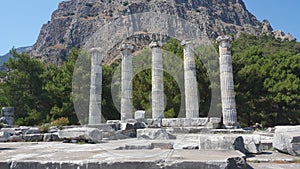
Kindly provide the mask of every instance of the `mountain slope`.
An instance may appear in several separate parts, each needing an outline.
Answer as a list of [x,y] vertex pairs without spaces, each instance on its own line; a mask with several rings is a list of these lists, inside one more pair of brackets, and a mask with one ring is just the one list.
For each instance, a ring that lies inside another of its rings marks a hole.
[[268,22],[259,22],[246,8],[243,0],[137,0],[133,1],[119,0],[68,0],[60,3],[58,9],[52,13],[51,21],[43,25],[37,41],[33,47],[32,54],[40,58],[44,61],[58,64],[65,60],[65,57],[72,47],[82,47],[89,38],[102,26],[120,17],[131,14],[147,12],[151,11],[180,17],[192,23],[199,25],[199,29],[205,31],[210,38],[215,38],[219,35],[228,34],[233,34],[238,35],[243,32],[255,35],[266,34],[272,34],[272,29]]
[[[9,53],[6,54],[2,56],[0,56],[0,70],[3,70],[3,64],[8,61],[10,57],[11,57],[13,56]],[[16,48],[16,52],[19,53],[26,52],[30,52],[32,50],[32,46],[26,46],[28,47],[24,47]]]

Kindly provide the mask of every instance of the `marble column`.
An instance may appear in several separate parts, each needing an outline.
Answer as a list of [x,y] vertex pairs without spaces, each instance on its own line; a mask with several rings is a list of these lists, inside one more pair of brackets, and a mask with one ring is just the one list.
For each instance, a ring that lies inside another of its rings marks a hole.
[[236,106],[234,90],[233,75],[232,60],[231,58],[230,43],[233,39],[229,36],[220,36],[216,39],[219,44],[219,50],[220,58],[219,56],[220,72],[221,94],[223,120],[223,123],[226,128],[232,128],[238,125],[237,122],[237,117]]
[[180,44],[184,46],[184,78],[185,98],[186,118],[199,118],[199,110],[198,95],[198,91],[196,75],[196,70],[194,54],[194,50],[192,42],[193,41],[185,40]]
[[152,119],[157,120],[159,120],[163,118],[164,116],[164,94],[163,75],[163,63],[162,52],[160,48],[160,46],[158,42],[153,42],[150,45],[151,50],[152,48]]
[[101,104],[102,84],[102,58],[101,54],[97,48],[93,48],[90,50],[91,56],[91,74],[90,95],[89,110],[89,114],[88,125],[96,125],[101,124],[102,121],[101,120],[102,115],[101,112]]
[[122,59],[121,82],[121,121],[125,121],[129,119],[133,119],[133,115],[132,96],[132,54],[134,47],[132,44],[128,43],[124,43],[121,47]]

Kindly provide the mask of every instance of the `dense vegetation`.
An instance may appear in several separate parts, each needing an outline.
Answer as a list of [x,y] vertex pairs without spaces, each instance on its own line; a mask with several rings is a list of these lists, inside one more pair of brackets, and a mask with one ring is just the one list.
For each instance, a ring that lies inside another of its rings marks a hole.
[[267,36],[258,37],[247,35],[245,35],[233,42],[232,46],[234,70],[234,78],[236,86],[235,90],[239,116],[239,121],[245,125],[250,125],[256,122],[261,123],[266,126],[269,126],[281,124],[300,124],[300,43],[295,42],[283,41]]
[[[300,43],[285,41],[281,41],[269,36],[256,37],[251,35],[243,35],[232,43],[232,49],[234,72],[234,77],[237,107],[239,121],[241,125],[248,126],[258,123],[268,126],[272,126],[280,124],[300,124]],[[36,125],[63,120],[67,123],[72,124],[79,124],[74,108],[72,90],[72,80],[75,63],[80,51],[79,49],[73,49],[70,53],[67,60],[62,66],[48,65],[30,57],[26,53],[19,54],[14,50],[11,51],[15,59],[11,59],[4,65],[8,68],[8,72],[1,72],[1,78],[5,80],[0,85],[0,107],[9,106],[15,107],[16,124],[21,125]],[[151,69],[146,69],[134,76],[133,83],[133,101],[136,109],[143,109],[149,111],[151,107],[150,101],[151,87]],[[102,111],[106,119],[115,119],[120,117],[116,107],[114,107],[110,90],[112,77],[120,62],[118,62],[112,65],[103,67],[103,96]],[[166,72],[164,74],[164,84],[167,103],[165,111],[165,117],[177,117],[180,112],[181,100],[180,87],[171,75]],[[201,98],[199,101],[200,107],[200,116],[206,116],[209,110],[211,95],[210,91],[212,85],[208,78],[207,71],[204,67],[202,60],[196,59],[196,62],[198,86]],[[183,50],[180,44],[175,39],[171,39],[164,47],[164,49],[173,53],[178,57],[182,59],[183,55]],[[139,54],[147,55],[147,49]]]

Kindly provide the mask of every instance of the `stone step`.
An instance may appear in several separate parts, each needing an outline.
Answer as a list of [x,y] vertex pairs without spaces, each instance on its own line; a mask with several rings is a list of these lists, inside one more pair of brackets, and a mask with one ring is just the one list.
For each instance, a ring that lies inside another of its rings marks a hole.
[[[2,155],[0,162],[0,169],[19,169],[38,168],[61,169],[87,168],[92,169],[100,168],[105,169],[143,168],[156,169],[166,168],[167,169],[179,169],[186,168],[190,169],[209,168],[219,169],[230,168],[242,168],[240,169],[246,168],[245,155],[237,151],[210,151],[188,150],[173,150],[156,148],[149,150],[112,150],[109,143],[97,144],[73,144],[51,143],[41,143],[37,144],[27,143],[20,144],[16,143],[0,143],[0,147],[6,147],[6,150],[1,151]],[[119,145],[119,141],[115,141],[112,145]]]
[[198,149],[203,150],[238,150],[244,153],[257,154],[262,152],[261,147],[261,142],[260,135],[240,134],[176,134],[176,141],[174,144],[174,148],[195,147],[198,143]]

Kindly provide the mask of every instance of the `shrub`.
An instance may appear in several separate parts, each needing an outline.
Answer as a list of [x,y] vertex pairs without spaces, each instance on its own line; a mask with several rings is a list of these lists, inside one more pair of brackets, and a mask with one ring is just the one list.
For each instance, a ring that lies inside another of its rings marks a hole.
[[56,126],[60,128],[63,126],[65,126],[69,124],[69,119],[66,117],[63,117],[59,118],[51,122],[52,127],[53,126]]

